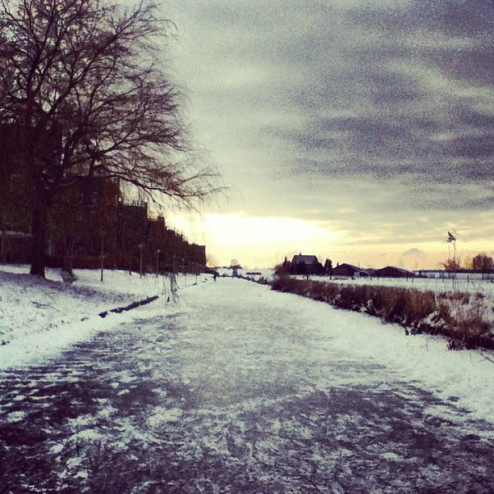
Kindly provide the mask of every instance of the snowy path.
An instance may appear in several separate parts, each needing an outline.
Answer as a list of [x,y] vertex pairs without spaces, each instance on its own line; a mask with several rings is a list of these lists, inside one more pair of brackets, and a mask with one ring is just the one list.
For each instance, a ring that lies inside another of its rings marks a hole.
[[494,491],[494,431],[492,423],[469,419],[453,398],[444,402],[393,367],[363,356],[362,348],[343,347],[333,333],[320,326],[321,317],[340,330],[364,318],[289,295],[270,292],[264,287],[237,280],[222,279],[184,290],[185,309],[172,316],[162,316],[158,307],[143,309],[134,323],[125,322],[118,331],[99,333],[92,341],[80,344],[46,365],[0,373],[0,487],[5,493],[158,493],[181,492],[281,493],[290,492],[409,493],[423,492],[488,493]]

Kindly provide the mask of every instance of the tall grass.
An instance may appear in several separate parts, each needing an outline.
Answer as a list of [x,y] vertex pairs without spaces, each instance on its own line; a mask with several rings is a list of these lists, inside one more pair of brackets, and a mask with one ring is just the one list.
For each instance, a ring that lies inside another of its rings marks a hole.
[[459,293],[438,293],[426,290],[368,285],[345,285],[336,283],[297,279],[286,276],[276,278],[272,284],[272,289],[284,292],[293,293],[328,303],[339,308],[356,311],[379,317],[382,321],[400,324],[408,334],[427,333],[449,337],[449,347],[453,349],[462,348],[483,348],[494,349],[494,334],[492,326],[492,318],[488,317],[493,310],[486,302],[483,294]]

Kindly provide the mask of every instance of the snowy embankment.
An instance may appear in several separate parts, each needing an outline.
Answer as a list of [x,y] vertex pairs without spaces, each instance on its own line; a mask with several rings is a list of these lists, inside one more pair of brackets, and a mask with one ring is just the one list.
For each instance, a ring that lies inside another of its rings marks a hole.
[[392,286],[341,284],[308,280],[303,280],[285,276],[277,278],[271,283],[272,288],[279,291],[293,293],[328,303],[342,309],[356,311],[378,317],[384,322],[397,323],[413,334],[425,333],[442,335],[450,339],[450,348],[484,348],[494,350],[494,339],[493,296],[487,297],[483,293],[441,292]]
[[489,279],[475,278],[469,274],[459,273],[457,279],[421,278],[349,278],[312,275],[308,276],[275,276],[273,271],[266,270],[253,276],[241,272],[240,276],[253,281],[270,284],[276,290],[293,293],[329,303],[340,308],[360,312],[378,317],[384,322],[390,322],[399,324],[412,334],[423,333],[440,334],[448,338],[451,348],[482,348],[494,350],[494,283]]
[[[62,349],[76,342],[89,338],[96,331],[110,329],[124,320],[132,317],[130,313],[112,314],[104,318],[99,317],[100,313],[124,306],[158,295],[163,306],[172,295],[169,278],[148,275],[141,278],[138,274],[119,271],[105,271],[102,282],[99,270],[80,270],[76,271],[77,279],[73,284],[63,283],[59,270],[47,270],[47,279],[43,280],[29,275],[27,266],[0,265],[0,369],[32,363],[56,354]],[[196,281],[196,276],[178,278],[178,287],[187,286]],[[165,310],[177,310],[176,305]]]
[[[58,271],[49,271],[47,282],[26,275],[27,267],[17,268],[0,266],[0,342],[0,369],[36,363],[55,355],[75,342],[91,338],[98,331],[116,329],[122,322],[164,314],[189,311],[199,296],[207,308],[207,301],[229,300],[227,295],[234,289],[239,311],[243,310],[243,301],[255,298],[279,308],[286,307],[279,314],[296,312],[302,321],[300,328],[301,336],[307,329],[316,328],[329,336],[329,348],[320,347],[318,351],[339,352],[357,359],[371,360],[392,370],[410,381],[420,382],[442,399],[453,401],[459,406],[471,412],[470,416],[494,421],[494,361],[492,352],[466,350],[450,352],[444,339],[426,335],[406,336],[402,327],[394,324],[383,324],[377,319],[361,314],[337,310],[328,305],[294,295],[270,291],[270,287],[257,285],[242,280],[220,279],[215,283],[207,276],[179,279],[179,287],[189,289],[181,290],[178,303],[166,303],[171,294],[169,280],[163,277],[131,275],[124,272],[105,271],[104,282],[100,281],[98,271],[77,270],[78,280],[72,285],[63,284]],[[98,316],[100,312],[146,298],[155,295],[161,295],[157,301],[134,311],[110,315],[104,319]],[[206,326],[213,316],[205,311],[201,315]],[[265,329],[276,325],[268,320]],[[201,283],[206,277],[210,282]]]

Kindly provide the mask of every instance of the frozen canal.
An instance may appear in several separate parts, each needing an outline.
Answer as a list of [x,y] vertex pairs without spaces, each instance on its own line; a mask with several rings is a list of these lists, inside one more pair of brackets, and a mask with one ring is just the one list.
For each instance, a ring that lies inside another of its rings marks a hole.
[[175,315],[160,314],[159,301],[150,309],[136,311],[135,322],[123,324],[118,331],[99,333],[92,341],[79,344],[45,365],[0,372],[0,491],[7,493],[237,493],[494,493],[494,432],[492,423],[474,418],[461,408],[455,396],[443,400],[393,366],[386,365],[365,354],[361,341],[348,339],[346,348],[320,324],[321,317],[344,332],[346,325],[365,324],[366,318],[289,295],[269,292],[267,288],[239,280],[223,279],[187,289],[195,292]]

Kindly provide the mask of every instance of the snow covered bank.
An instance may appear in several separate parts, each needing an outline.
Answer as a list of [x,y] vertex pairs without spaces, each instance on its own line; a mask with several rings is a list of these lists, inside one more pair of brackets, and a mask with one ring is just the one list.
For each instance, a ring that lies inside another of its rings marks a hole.
[[[0,369],[30,363],[55,354],[71,344],[88,338],[96,331],[108,329],[131,317],[131,313],[123,314],[111,314],[103,320],[97,314],[157,295],[161,298],[153,303],[163,306],[172,294],[169,279],[165,277],[147,276],[140,278],[138,274],[119,271],[105,271],[101,282],[99,270],[80,270],[76,271],[77,279],[73,284],[64,283],[58,270],[48,270],[46,281],[26,274],[29,270],[28,266],[0,265]],[[178,281],[179,286],[183,287],[192,284],[197,278],[180,277]],[[167,310],[174,310],[171,306]]]
[[289,276],[276,278],[271,284],[272,288],[279,291],[293,293],[328,303],[340,308],[359,312],[378,317],[383,321],[400,324],[412,334],[423,333],[443,335],[450,339],[450,348],[477,348],[494,349],[494,298],[480,293],[437,292],[411,288],[402,288],[390,286],[341,284],[297,279]]

